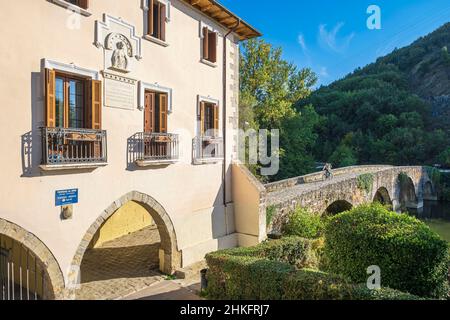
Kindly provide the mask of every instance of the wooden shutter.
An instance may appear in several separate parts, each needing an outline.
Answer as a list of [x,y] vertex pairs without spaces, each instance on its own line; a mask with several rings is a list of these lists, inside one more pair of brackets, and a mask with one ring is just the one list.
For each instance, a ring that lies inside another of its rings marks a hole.
[[207,60],[209,57],[209,31],[207,27],[204,27],[203,30],[203,59]]
[[167,133],[167,118],[168,102],[167,95],[165,94],[160,94],[159,96],[160,116],[160,133]]
[[214,105],[214,129],[216,137],[218,135],[219,127],[219,107],[218,105]]
[[204,135],[205,131],[205,102],[201,102],[200,105],[200,129],[201,135]]
[[209,48],[208,49],[208,60],[211,62],[216,63],[217,59],[217,40],[218,34],[215,32],[209,32],[208,37]]
[[56,75],[55,70],[45,69],[45,84],[46,106],[46,126],[52,128],[56,127],[56,99],[55,95]]
[[90,120],[91,128],[94,129],[101,129],[102,109],[102,82],[97,80],[92,80],[91,83],[91,105]]
[[154,115],[155,109],[155,94],[150,92],[146,92],[145,95],[145,101],[144,122],[144,132],[146,133],[150,133],[154,132],[155,119]]
[[83,8],[83,9],[87,10],[89,6],[89,0],[79,0],[78,3],[79,7]]
[[160,13],[159,16],[160,21],[159,25],[160,29],[159,39],[163,41],[165,41],[166,37],[166,5],[160,3],[159,12]]
[[148,35],[152,36],[154,31],[154,21],[153,16],[154,4],[154,0],[148,0]]

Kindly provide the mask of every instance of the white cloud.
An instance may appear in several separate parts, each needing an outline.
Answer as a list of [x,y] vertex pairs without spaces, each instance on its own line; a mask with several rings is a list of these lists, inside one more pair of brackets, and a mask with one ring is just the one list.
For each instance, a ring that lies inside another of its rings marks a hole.
[[299,34],[298,37],[298,42],[302,49],[304,53],[306,53],[308,49],[306,45],[305,38],[303,34]]
[[332,30],[328,31],[327,29],[327,25],[323,24],[319,25],[319,41],[321,45],[334,51],[339,53],[343,53],[349,46],[351,42],[355,35],[354,32],[342,38],[339,38],[338,35],[339,32],[344,25],[344,22],[339,22]]
[[320,69],[319,74],[320,76],[324,78],[328,78],[329,76],[328,70],[327,67],[322,66]]

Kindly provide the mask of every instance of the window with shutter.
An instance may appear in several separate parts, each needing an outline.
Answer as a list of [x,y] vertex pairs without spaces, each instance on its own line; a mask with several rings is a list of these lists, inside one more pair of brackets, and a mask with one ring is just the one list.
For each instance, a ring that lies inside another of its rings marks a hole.
[[45,77],[45,82],[46,104],[46,126],[51,128],[56,127],[56,101],[55,96],[56,76],[54,70],[46,69],[45,72],[46,76]]
[[216,32],[210,31],[208,27],[203,27],[203,36],[202,43],[203,49],[202,47],[203,57],[201,57],[205,60],[215,64],[217,61],[217,51],[218,37],[218,33]]
[[213,103],[201,102],[200,105],[200,116],[201,130],[201,134],[205,136],[214,136],[212,137],[218,136],[219,124],[219,110],[218,105]]
[[148,4],[147,19],[148,26],[147,35],[154,38],[162,41],[166,41],[166,23],[167,9],[168,11],[167,5],[159,1],[155,0],[148,0]]
[[168,127],[167,123],[168,121],[167,117],[168,111],[168,97],[166,93],[163,93],[146,91],[145,94],[144,124],[144,133],[167,133],[167,129]]
[[78,128],[101,129],[102,95],[101,91],[102,87],[102,82],[67,74],[49,69],[45,69],[46,119],[46,126],[52,128],[56,127],[65,128]]

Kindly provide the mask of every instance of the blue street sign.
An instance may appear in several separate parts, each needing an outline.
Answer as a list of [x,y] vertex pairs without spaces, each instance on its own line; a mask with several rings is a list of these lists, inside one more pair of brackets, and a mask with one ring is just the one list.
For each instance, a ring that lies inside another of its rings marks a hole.
[[66,190],[59,190],[55,191],[55,206],[62,206],[74,204],[78,203],[78,189],[70,189]]

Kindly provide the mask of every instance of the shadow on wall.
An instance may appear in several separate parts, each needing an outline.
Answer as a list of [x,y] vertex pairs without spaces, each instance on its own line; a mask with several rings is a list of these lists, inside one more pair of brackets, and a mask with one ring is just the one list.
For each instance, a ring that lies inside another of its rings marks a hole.
[[168,164],[156,165],[144,167],[141,167],[136,164],[136,160],[139,160],[140,156],[141,156],[142,152],[140,144],[140,134],[136,133],[127,139],[126,161],[127,165],[126,170],[129,171],[135,171],[155,169],[161,169],[166,168],[170,165]]
[[21,177],[31,177],[40,176],[41,174],[39,167],[41,163],[42,151],[42,144],[40,131],[40,127],[45,125],[44,99],[42,77],[40,72],[31,72],[31,99],[30,103],[31,107],[31,131],[24,133],[21,137],[22,174]]
[[43,145],[41,128],[45,126],[45,99],[43,77],[40,72],[32,72],[30,81],[31,83],[31,99],[30,103],[31,109],[31,130],[25,133],[21,137],[21,147],[22,169],[21,177],[29,178],[47,175],[48,176],[65,174],[63,175],[80,174],[92,171],[94,169],[82,169],[58,171],[42,171],[39,166],[42,164],[42,151]]

